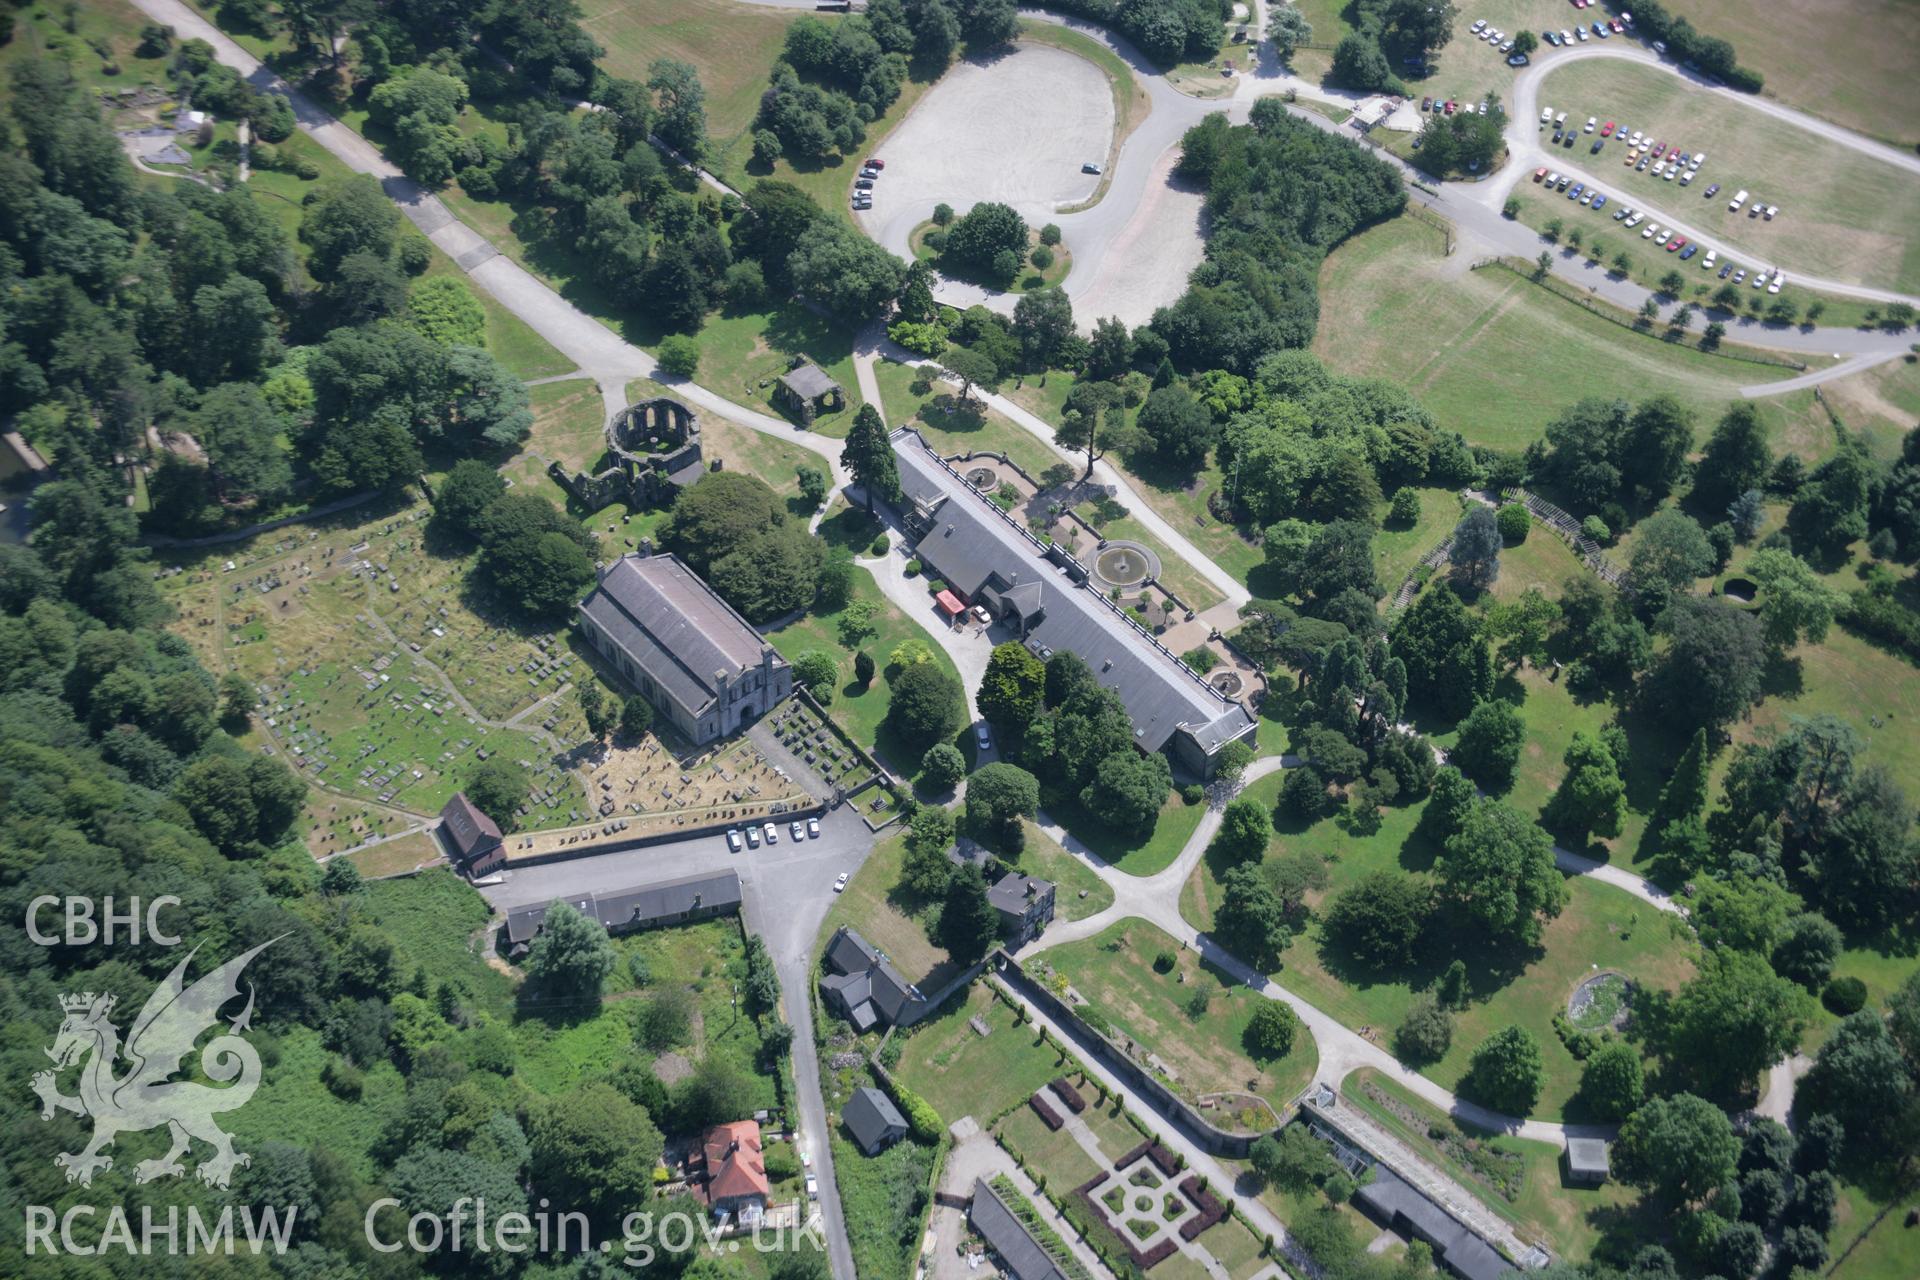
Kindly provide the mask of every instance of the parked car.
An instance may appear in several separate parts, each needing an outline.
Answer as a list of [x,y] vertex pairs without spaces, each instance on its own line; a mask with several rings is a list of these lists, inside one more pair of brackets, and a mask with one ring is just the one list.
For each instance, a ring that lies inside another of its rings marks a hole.
[[1590,25],[1591,29],[1595,35],[1602,39],[1609,38],[1611,32],[1604,24],[1595,19]]
[[1734,271],[1734,264],[1729,262],[1722,266],[1718,274],[1718,278],[1725,279]]
[[1694,175],[1694,171],[1690,169],[1681,171],[1679,179],[1680,185],[1685,186],[1689,185],[1693,179]]
[[1630,207],[1622,207],[1615,210],[1611,217],[1617,222],[1624,221],[1627,217],[1631,216],[1632,211]]
[[1667,252],[1676,252],[1686,246],[1687,242],[1686,238],[1682,236],[1676,236],[1667,243],[1665,247]]
[[1655,53],[1664,56],[1668,51],[1667,45],[1662,41],[1653,41],[1652,47]]
[[[833,890],[836,894],[843,892],[849,880],[849,874],[843,872],[836,879],[834,883]],[[809,1177],[809,1185],[813,1182]],[[810,1194],[812,1189],[810,1185]]]
[[726,830],[726,839],[730,852],[739,853],[743,847],[743,840],[740,830],[733,828]]
[[1747,274],[1745,268],[1741,268],[1736,270],[1732,278],[1731,283],[1737,285],[1741,283],[1745,280]]
[[874,179],[867,177],[862,177],[857,179],[854,185],[856,189],[865,190],[871,189],[874,185]]
[[1610,19],[1608,23],[1610,30],[1616,34],[1624,34],[1624,27],[1619,19]]
[[1596,194],[1593,199],[1591,208],[1598,210],[1607,204],[1609,197],[1604,194]]
[[1680,252],[1679,257],[1682,260],[1688,260],[1698,252],[1698,246],[1693,244],[1689,244]]
[[1615,129],[1615,123],[1612,121],[1607,121],[1601,127],[1600,132],[1603,137],[1611,137]]
[[1785,279],[1784,273],[1776,271],[1771,282],[1768,284],[1767,291],[1771,294],[1778,294],[1784,284]]
[[1651,239],[1660,229],[1659,223],[1650,223],[1641,234],[1643,239]]
[[1580,43],[1588,42],[1589,36],[1585,27],[1577,27],[1574,31],[1574,35]]
[[1706,188],[1703,198],[1710,199],[1717,195],[1721,189],[1720,184],[1715,183]]
[[1717,257],[1717,250],[1709,249],[1703,259],[1702,265],[1702,269],[1711,269],[1715,264]]
[[1522,67],[1530,64],[1530,59],[1528,55],[1521,53],[1515,53],[1506,58],[1507,65],[1514,67]]
[[1484,19],[1480,19],[1473,22],[1470,27],[1470,31],[1477,34],[1487,27],[1487,23]]
[[1569,149],[1573,147],[1576,139],[1579,135],[1571,130],[1567,132],[1563,145]]
[[1544,166],[1535,170],[1532,177],[1532,181],[1537,184],[1541,183],[1544,179],[1548,171]]
[[1762,288],[1766,282],[1768,274],[1767,270],[1763,268],[1757,272],[1752,281],[1752,287],[1756,289]]
[[865,164],[876,169],[885,169],[885,161],[876,157],[869,157]]
[[820,835],[820,830],[819,819],[816,817],[809,817],[806,824],[809,838],[814,839],[818,839]]
[[1558,144],[1563,140],[1564,134],[1564,130],[1556,129],[1552,136],[1552,140],[1553,144]]
[[1543,30],[1541,34],[1543,39],[1549,44],[1555,47],[1560,47],[1562,43],[1558,32],[1547,30]]
[[1694,153],[1688,163],[1690,168],[1697,170],[1703,165],[1706,158],[1706,153]]
[[1764,212],[1764,219],[1771,221],[1779,211],[1778,206],[1768,205]]
[[1566,175],[1562,175],[1558,180],[1556,189],[1563,192],[1567,189],[1572,179]]
[[1589,189],[1581,198],[1579,203],[1584,206],[1591,206],[1595,197],[1598,193]]
[[789,823],[789,832],[794,842],[799,843],[805,841],[805,828],[800,820],[796,819]]
[[1565,29],[1561,29],[1560,34],[1562,45],[1572,45],[1574,42],[1573,34]]
[[1663,247],[1673,235],[1671,228],[1662,231],[1654,237],[1654,243]]
[[1431,96],[1423,96],[1421,107],[1422,112],[1430,112],[1433,100]]
[[762,842],[759,828],[755,826],[748,826],[745,830],[746,841],[749,847],[758,848]]
[[992,745],[989,727],[983,722],[976,726],[976,743],[978,751],[985,752],[991,750]]
[[763,835],[768,845],[772,846],[778,844],[778,829],[773,822],[769,821],[764,824]]

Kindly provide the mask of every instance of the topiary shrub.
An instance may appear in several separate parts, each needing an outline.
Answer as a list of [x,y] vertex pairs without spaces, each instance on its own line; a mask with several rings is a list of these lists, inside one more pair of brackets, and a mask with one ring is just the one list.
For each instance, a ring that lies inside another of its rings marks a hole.
[[1496,516],[1498,530],[1505,545],[1512,546],[1524,542],[1529,532],[1531,521],[1529,513],[1523,505],[1512,503],[1500,507]]
[[1204,787],[1194,782],[1182,788],[1181,795],[1183,802],[1190,807],[1203,803],[1205,799],[1205,792]]
[[871,556],[882,556],[886,554],[890,546],[890,542],[887,534],[883,532],[876,536],[869,549]]
[[1834,979],[1828,983],[1822,994],[1822,1002],[1834,1014],[1844,1017],[1859,1011],[1865,1005],[1868,993],[1864,982],[1856,977],[1845,976]]

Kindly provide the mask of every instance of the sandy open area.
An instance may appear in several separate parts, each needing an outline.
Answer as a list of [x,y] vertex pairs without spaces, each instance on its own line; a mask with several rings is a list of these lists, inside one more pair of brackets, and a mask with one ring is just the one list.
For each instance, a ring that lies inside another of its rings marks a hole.
[[875,189],[875,209],[857,215],[868,232],[890,249],[905,254],[911,228],[929,219],[936,204],[945,202],[961,214],[982,200],[1011,204],[1032,225],[1051,221],[1057,207],[1083,201],[1094,193],[1100,178],[1080,171],[1084,162],[1103,162],[1108,155],[1116,120],[1107,76],[1091,62],[1055,48],[1023,44],[1010,53],[956,64],[877,151],[887,166]]
[[1156,308],[1173,303],[1185,289],[1187,277],[1205,256],[1201,225],[1204,195],[1197,185],[1173,176],[1180,152],[1176,144],[1156,159],[1142,196],[1130,217],[1108,246],[1095,275],[1082,288],[1073,288],[1075,313],[1083,329],[1099,318],[1116,315],[1131,328],[1147,322]]

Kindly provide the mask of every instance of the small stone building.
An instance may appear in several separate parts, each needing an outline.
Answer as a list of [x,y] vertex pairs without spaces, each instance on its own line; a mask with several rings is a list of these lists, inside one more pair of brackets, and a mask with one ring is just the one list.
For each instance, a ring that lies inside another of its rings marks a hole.
[[803,362],[776,379],[773,395],[776,403],[799,418],[803,425],[810,425],[819,414],[837,412],[845,408],[844,389],[822,369],[811,362]]
[[1610,1176],[1609,1143],[1603,1139],[1576,1137],[1567,1139],[1565,1150],[1566,1172],[1569,1181],[1586,1186],[1598,1186],[1606,1183]]
[[497,825],[461,792],[456,792],[442,809],[439,833],[450,857],[461,871],[470,877],[484,877],[504,865],[506,857],[502,834]]
[[842,1119],[856,1144],[865,1155],[873,1157],[907,1135],[908,1127],[905,1119],[889,1097],[876,1088],[867,1086],[855,1090],[842,1112]]
[[1016,949],[1040,934],[1054,916],[1056,888],[1052,882],[1010,871],[989,889],[988,898],[999,918],[1002,937],[1010,948]]

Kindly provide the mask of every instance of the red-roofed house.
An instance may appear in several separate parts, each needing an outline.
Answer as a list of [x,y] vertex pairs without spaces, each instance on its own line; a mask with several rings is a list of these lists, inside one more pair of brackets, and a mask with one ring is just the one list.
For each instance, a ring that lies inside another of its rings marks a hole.
[[757,1222],[765,1209],[771,1190],[765,1170],[759,1124],[751,1119],[710,1128],[701,1138],[704,1170],[698,1194],[714,1213],[747,1224]]
[[450,855],[461,870],[471,877],[484,876],[504,865],[506,860],[502,834],[496,824],[461,792],[456,792],[442,810],[440,831]]

